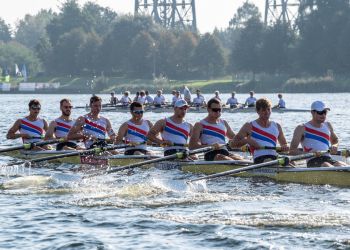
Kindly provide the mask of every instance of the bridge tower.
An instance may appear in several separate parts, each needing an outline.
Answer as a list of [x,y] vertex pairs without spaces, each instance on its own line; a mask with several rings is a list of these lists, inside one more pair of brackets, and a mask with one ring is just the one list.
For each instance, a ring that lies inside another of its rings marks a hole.
[[265,12],[264,19],[265,25],[273,24],[274,23],[279,22],[286,23],[291,26],[289,27],[295,28],[295,22],[298,17],[299,13],[299,8],[300,4],[305,0],[265,0]]
[[188,29],[195,31],[197,30],[196,15],[195,4],[195,0],[135,0],[135,7],[134,11],[135,15],[151,15],[156,22],[167,28]]

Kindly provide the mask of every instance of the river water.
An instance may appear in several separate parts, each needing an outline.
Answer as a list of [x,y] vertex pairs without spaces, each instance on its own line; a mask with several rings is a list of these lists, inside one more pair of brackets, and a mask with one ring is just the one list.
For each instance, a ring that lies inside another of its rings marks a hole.
[[[1,168],[0,183],[6,183],[10,180],[23,176],[36,175],[51,177],[36,185],[23,184],[10,188],[0,189],[0,249],[213,249],[350,249],[350,193],[348,188],[325,186],[278,183],[272,181],[242,178],[227,177],[201,183],[202,189],[192,188],[184,184],[184,179],[194,178],[199,176],[174,170],[167,171],[155,169],[143,170],[136,169],[132,175],[121,173],[89,179],[82,179],[82,172],[67,171],[69,166],[55,166],[51,165],[41,169],[30,169],[22,167]],[[285,94],[284,98],[289,108],[308,108],[313,100],[323,100],[329,103],[331,110],[328,117],[340,139],[341,147],[350,147],[349,104],[349,94]],[[6,131],[15,120],[27,114],[27,104],[33,95],[1,95],[0,103],[2,110],[0,117],[0,145],[12,145],[20,142],[6,140]],[[281,123],[289,142],[296,125],[310,119],[310,113],[286,113],[282,114],[272,114],[272,119]],[[36,95],[42,102],[42,117],[51,120],[59,115],[59,100],[67,96],[57,95]],[[256,114],[222,114],[236,132],[247,121],[255,119]],[[116,131],[122,122],[129,118],[127,113],[106,113]],[[69,95],[75,106],[86,105],[89,95]],[[145,117],[153,122],[170,114],[146,113]],[[190,114],[186,120],[193,123],[203,118],[206,114]],[[266,96],[276,103],[278,97],[274,94],[264,94],[256,97]],[[4,164],[11,159],[0,155],[0,164]],[[73,110],[73,117],[83,114],[84,110]],[[247,96],[239,93],[238,98],[242,103]],[[109,95],[101,95],[106,101]],[[222,95],[223,99],[227,99],[227,95]]]

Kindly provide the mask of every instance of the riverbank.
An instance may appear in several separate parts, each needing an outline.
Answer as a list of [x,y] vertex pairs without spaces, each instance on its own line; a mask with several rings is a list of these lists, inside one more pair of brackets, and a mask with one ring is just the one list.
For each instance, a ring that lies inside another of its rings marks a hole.
[[[169,80],[165,78],[159,78],[155,80],[145,79],[133,79],[121,77],[40,77],[28,79],[28,82],[44,83],[60,83],[60,89],[42,89],[34,91],[37,93],[57,94],[76,93],[84,94],[99,93],[108,93],[114,91],[117,93],[121,93],[127,90],[133,92],[141,90],[148,90],[153,93],[160,89],[167,93],[174,89],[180,89],[183,85],[187,85],[193,93],[196,89],[200,89],[204,93],[212,93],[216,90],[225,93],[235,91],[239,93],[245,93],[251,90],[261,93],[276,93],[280,92],[287,93],[335,93],[350,92],[350,79],[343,77],[314,77],[290,78],[283,76],[272,76],[260,75],[254,80],[235,79],[230,76],[216,79],[206,80],[187,80],[181,81],[173,80]],[[22,80],[17,78],[12,84],[12,88],[10,93],[29,93],[24,91],[18,91],[15,86]]]

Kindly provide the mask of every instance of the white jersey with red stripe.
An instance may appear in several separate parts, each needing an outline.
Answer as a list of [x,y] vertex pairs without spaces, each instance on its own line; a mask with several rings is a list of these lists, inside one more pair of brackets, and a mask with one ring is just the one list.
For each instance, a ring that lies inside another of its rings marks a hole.
[[219,119],[217,123],[214,124],[210,123],[203,119],[200,122],[202,126],[201,137],[200,135],[201,144],[204,145],[211,145],[216,143],[221,144],[225,144],[226,140],[227,128],[226,128],[224,120]]
[[55,137],[57,138],[61,138],[66,137],[70,129],[71,129],[75,122],[74,120],[66,121],[60,118],[56,118],[58,119],[55,119],[56,124],[55,131]]
[[[98,120],[94,120],[90,119],[88,115],[83,116],[85,117],[85,123],[83,127],[83,134],[86,136],[91,137],[89,136],[99,139],[106,139],[107,127],[107,119],[101,116]],[[96,141],[90,140],[89,139],[84,141],[85,147],[88,148]]]
[[142,123],[139,125],[135,124],[130,119],[127,123],[127,133],[125,137],[126,141],[126,142],[137,143],[141,143],[141,145],[136,146],[131,149],[146,149],[147,135],[150,129],[149,122],[146,120],[142,120]]
[[331,146],[330,139],[330,130],[327,124],[328,123],[322,123],[321,127],[320,128],[312,126],[309,122],[304,124],[304,138],[302,142],[303,150],[306,152],[325,151],[329,150],[330,144]]
[[178,146],[173,146],[167,147],[166,146],[164,150],[177,149],[182,149],[185,147],[180,145],[182,145],[187,144],[190,133],[191,127],[190,123],[183,121],[183,122],[179,124],[174,122],[169,118],[165,118],[165,126],[163,131],[161,135],[163,140],[169,141],[175,144],[178,144]]
[[20,130],[19,130],[21,134],[26,134],[34,138],[29,139],[23,139],[23,143],[33,143],[41,141],[44,134],[44,120],[40,118],[39,118],[35,121],[31,121],[26,118],[22,118],[24,119],[21,119]]
[[[252,129],[251,138],[257,142],[261,147],[265,146],[270,147],[276,147],[279,134],[279,132],[278,127],[276,123],[272,121],[270,122],[270,126],[266,128],[259,125],[256,121],[252,121],[251,123]],[[254,159],[261,156],[270,155],[277,155],[276,150],[270,149],[252,149]]]

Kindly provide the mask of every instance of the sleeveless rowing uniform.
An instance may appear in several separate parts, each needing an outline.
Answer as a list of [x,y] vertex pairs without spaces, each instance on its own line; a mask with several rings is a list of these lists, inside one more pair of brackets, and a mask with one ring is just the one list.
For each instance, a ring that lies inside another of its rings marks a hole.
[[38,142],[43,140],[41,139],[44,134],[44,120],[40,118],[39,118],[35,121],[31,121],[26,118],[22,118],[24,119],[21,119],[20,129],[20,133],[26,134],[34,138],[29,139],[22,139],[23,141],[23,143],[33,143]]
[[163,95],[159,96],[158,95],[154,97],[153,103],[155,107],[161,107],[161,105],[165,103],[165,99]]
[[231,106],[229,107],[231,108],[236,108],[238,104],[238,102],[237,98],[231,97],[227,100],[226,104]]
[[130,98],[124,95],[124,96],[121,97],[120,101],[123,107],[124,106],[128,106],[130,101]]
[[[321,128],[315,127],[308,122],[304,124],[304,137],[302,143],[303,148],[304,152],[305,152],[328,151],[331,145],[330,138],[330,130],[327,123],[322,123]],[[307,166],[317,167],[321,166],[323,162],[328,162],[332,164],[336,162],[331,158],[330,154],[326,154],[321,156],[312,158],[307,161]]]
[[280,99],[278,103],[278,107],[281,108],[286,108],[286,105],[284,100],[282,99]]
[[[71,129],[75,122],[74,120],[66,121],[60,118],[56,118],[58,119],[55,119],[56,125],[54,133],[56,138],[61,138],[66,137],[70,129]],[[61,150],[66,146],[73,148],[75,148],[77,147],[77,143],[73,141],[65,141],[67,142],[58,143],[56,146],[56,150]]]
[[[251,123],[252,129],[251,138],[257,142],[261,147],[265,146],[270,147],[276,147],[279,134],[279,132],[278,127],[276,123],[272,121],[270,122],[270,126],[266,128],[259,125],[256,121],[252,121]],[[276,150],[270,149],[251,149],[252,153],[253,153],[254,163],[259,163],[263,162],[267,159],[276,159],[277,155]]]
[[[101,140],[97,142],[93,140],[89,139],[85,140],[84,143],[86,148],[88,149],[92,148],[97,145],[100,146],[106,146],[107,144],[105,140],[106,139],[107,127],[107,119],[103,117],[101,117],[97,120],[93,120],[88,117],[88,115],[84,115],[85,123],[83,127],[83,133],[85,136],[89,136],[94,137],[98,139],[100,139]],[[109,135],[113,135],[114,133],[112,129],[111,131],[107,131]]]
[[255,107],[256,102],[256,98],[254,97],[249,97],[246,99],[246,103],[248,107]]
[[146,144],[147,140],[147,135],[150,129],[149,122],[146,120],[142,120],[142,124],[138,125],[129,120],[127,123],[127,132],[125,138],[126,142],[136,143],[140,143],[140,145],[135,146],[129,149],[127,148],[125,151],[125,155],[132,155],[136,152],[134,151],[139,151],[143,153],[147,153],[147,148]]
[[[202,125],[202,129],[200,137],[201,143],[203,145],[212,145],[216,143],[221,144],[226,144],[226,140],[227,128],[226,128],[224,120],[218,120],[218,122],[214,124],[208,122],[204,119],[200,121],[200,123]],[[219,154],[226,155],[224,156],[229,156],[229,151],[225,148],[220,148],[222,149],[215,150],[205,153],[204,157],[206,161],[212,161],[214,160],[216,155]]]
[[161,135],[163,140],[166,140],[171,142],[175,145],[173,146],[169,146],[164,148],[164,156],[187,150],[185,144],[187,144],[190,133],[190,129],[191,129],[190,123],[184,121],[180,124],[178,124],[174,122],[169,118],[165,118],[165,123],[166,123],[163,131]]
[[139,96],[137,100],[137,102],[139,102],[141,104],[145,104],[146,100],[146,98],[144,95],[143,97]]

